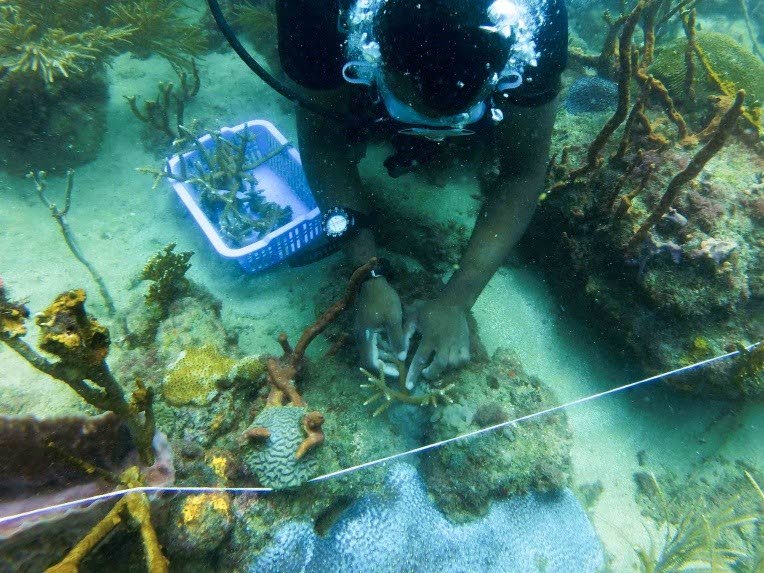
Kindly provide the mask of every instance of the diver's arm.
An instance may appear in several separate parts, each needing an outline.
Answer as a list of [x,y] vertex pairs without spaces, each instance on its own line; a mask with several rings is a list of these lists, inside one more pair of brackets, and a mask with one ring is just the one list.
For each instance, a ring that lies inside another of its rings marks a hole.
[[[297,127],[300,152],[307,178],[319,206],[323,211],[339,206],[365,213],[369,211],[358,170],[358,163],[363,155],[364,144],[349,141],[346,127],[330,120],[316,115],[302,108],[297,109]],[[346,247],[346,252],[354,268],[366,263],[377,252],[373,236],[369,230],[362,229]],[[350,97],[346,89],[327,92],[312,92],[311,96],[324,105],[341,110],[347,110]]]
[[543,189],[550,142],[556,108],[555,101],[538,107],[525,107],[505,106],[503,121],[496,127],[494,144],[500,152],[501,172],[492,189],[487,190],[487,196],[476,223],[460,265],[444,289],[440,298],[443,303],[465,309],[471,308],[486,285],[521,237],[529,223]]
[[[323,211],[336,206],[340,206],[365,213],[370,212],[358,170],[358,163],[363,155],[364,145],[349,141],[346,127],[299,108],[297,115],[297,124],[301,155],[306,176],[318,203]],[[379,333],[384,334],[393,352],[405,357],[405,342],[402,330],[402,310],[399,296],[383,276],[364,281],[361,286],[355,305],[354,329],[363,366],[373,371],[379,369]],[[372,232],[368,229],[362,229],[344,248],[353,269],[366,263],[376,255],[376,246]],[[319,97],[324,105],[347,106],[348,98],[344,89],[334,92],[324,92]],[[388,374],[397,375],[397,371],[391,366],[384,369]]]

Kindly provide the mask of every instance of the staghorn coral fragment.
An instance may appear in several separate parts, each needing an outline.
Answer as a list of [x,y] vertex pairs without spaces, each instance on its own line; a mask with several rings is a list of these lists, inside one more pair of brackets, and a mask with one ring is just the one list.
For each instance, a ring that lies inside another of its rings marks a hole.
[[195,61],[191,61],[190,78],[187,72],[176,68],[180,83],[177,89],[172,82],[160,82],[158,86],[158,94],[154,100],[147,100],[143,102],[142,110],[138,108],[137,96],[124,96],[134,116],[148,126],[164,134],[170,144],[181,138],[181,128],[184,124],[185,106],[191,99],[197,95],[200,88],[200,79]]
[[404,388],[397,390],[388,386],[384,372],[384,364],[380,364],[379,373],[373,374],[363,368],[359,369],[368,380],[368,384],[362,384],[361,387],[371,390],[372,395],[363,404],[370,405],[380,401],[381,403],[373,413],[373,417],[378,416],[390,407],[395,401],[420,406],[436,406],[454,402],[448,393],[455,387],[452,383],[443,388],[434,389],[421,395],[413,395]]

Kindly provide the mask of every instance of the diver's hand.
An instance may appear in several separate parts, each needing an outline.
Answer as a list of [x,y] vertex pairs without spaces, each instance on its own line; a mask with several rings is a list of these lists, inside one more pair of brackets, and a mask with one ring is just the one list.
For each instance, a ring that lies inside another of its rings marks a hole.
[[[407,353],[407,343],[403,335],[401,301],[396,291],[392,288],[384,277],[377,277],[368,280],[362,284],[356,301],[355,318],[355,332],[359,347],[363,366],[371,371],[379,371],[379,360],[391,362],[396,359],[404,361]],[[398,376],[398,370],[391,364],[385,364],[385,375]]]
[[409,310],[406,329],[407,341],[414,332],[421,333],[421,339],[408,371],[406,382],[407,389],[411,390],[421,375],[430,380],[438,378],[445,369],[457,367],[466,364],[470,358],[470,338],[465,309],[437,300],[416,302]]

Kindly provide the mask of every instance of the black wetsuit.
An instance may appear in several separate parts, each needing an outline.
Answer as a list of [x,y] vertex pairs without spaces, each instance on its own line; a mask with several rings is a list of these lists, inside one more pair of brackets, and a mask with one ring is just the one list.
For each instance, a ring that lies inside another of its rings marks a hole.
[[[325,90],[338,88],[346,84],[341,72],[343,66],[347,61],[345,53],[345,36],[338,25],[341,10],[345,10],[355,2],[351,0],[278,0],[277,9],[279,53],[283,69],[292,80],[309,89]],[[527,106],[541,105],[554,99],[560,89],[560,75],[565,68],[567,60],[568,22],[564,0],[547,0],[543,8],[544,20],[536,35],[536,49],[540,54],[537,67],[526,66],[523,84],[518,88],[508,91],[508,102],[516,105]]]

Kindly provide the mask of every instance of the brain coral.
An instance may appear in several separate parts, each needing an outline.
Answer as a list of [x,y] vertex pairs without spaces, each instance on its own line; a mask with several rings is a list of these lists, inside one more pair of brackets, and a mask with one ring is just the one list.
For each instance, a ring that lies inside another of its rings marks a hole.
[[567,112],[575,115],[586,113],[603,112],[615,109],[618,98],[618,87],[616,83],[599,77],[590,77],[586,76],[578,79],[570,86],[564,105]]
[[266,407],[255,419],[250,428],[265,427],[271,434],[265,441],[247,444],[243,457],[244,464],[249,471],[258,478],[261,485],[278,489],[293,487],[300,485],[316,475],[318,466],[314,451],[310,451],[298,461],[295,456],[296,451],[301,443],[306,437],[302,429],[302,418],[308,413],[308,409],[289,406]]
[[[732,95],[737,89],[744,89],[747,95],[746,101],[749,105],[756,100],[760,101],[764,100],[764,63],[749,51],[725,34],[707,31],[697,31],[696,40],[711,67],[718,75],[721,81],[730,84],[728,95]],[[664,83],[673,97],[681,97],[684,92],[685,70],[684,55],[687,41],[683,36],[659,50],[649,71]],[[702,67],[699,63],[696,67],[700,77],[706,77]]]
[[570,572],[586,573],[599,571],[603,565],[603,553],[593,528],[575,496],[568,489],[552,494],[530,494],[496,502],[486,515],[470,523],[459,525],[452,524],[434,507],[415,468],[407,463],[392,466],[384,483],[389,495],[369,495],[354,503],[322,538],[317,536],[311,523],[291,521],[277,531],[271,544],[253,561],[250,573],[314,571],[383,572],[415,571],[423,573],[449,571],[473,571],[505,573]]
[[165,378],[162,390],[162,395],[167,403],[174,406],[197,405],[203,405],[209,402],[210,397],[216,393],[218,383],[226,381],[230,370],[236,364],[235,360],[223,355],[213,346],[205,346],[198,348],[193,348],[182,352],[178,360],[170,368]]

